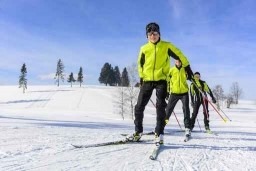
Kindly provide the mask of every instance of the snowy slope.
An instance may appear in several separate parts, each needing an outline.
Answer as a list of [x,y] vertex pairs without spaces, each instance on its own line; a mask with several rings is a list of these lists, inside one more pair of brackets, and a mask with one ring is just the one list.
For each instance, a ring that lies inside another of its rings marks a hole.
[[[223,108],[224,112],[233,120],[230,122],[224,123],[214,110],[210,110],[211,128],[217,135],[212,135],[201,132],[197,124],[192,135],[192,139],[188,142],[183,142],[184,136],[180,129],[174,116],[171,116],[170,122],[166,128],[165,133],[165,144],[156,161],[152,161],[148,158],[153,146],[151,141],[138,144],[126,144],[120,145],[82,149],[74,149],[70,144],[89,144],[119,140],[123,138],[122,133],[131,133],[135,130],[133,122],[127,114],[124,121],[119,113],[118,115],[116,104],[117,88],[98,86],[75,87],[35,86],[31,86],[25,94],[15,86],[0,86],[0,131],[1,135],[0,144],[0,170],[6,171],[23,170],[103,170],[224,170],[256,170],[256,102],[248,101],[241,101],[239,105],[233,105],[230,110]],[[145,111],[144,128],[145,132],[153,130],[155,125],[155,110],[153,105],[149,103]],[[183,127],[183,117],[180,103],[174,108],[179,121]],[[199,115],[199,120],[202,130],[203,128],[202,111]],[[153,139],[153,135],[145,135],[142,139]]]

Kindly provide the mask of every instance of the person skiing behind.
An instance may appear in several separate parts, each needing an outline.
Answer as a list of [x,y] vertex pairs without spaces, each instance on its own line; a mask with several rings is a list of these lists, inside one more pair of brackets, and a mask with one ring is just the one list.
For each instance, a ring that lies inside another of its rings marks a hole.
[[189,99],[189,95],[188,90],[189,92],[189,87],[187,83],[187,74],[184,67],[183,68],[182,64],[180,60],[175,60],[175,66],[170,69],[169,75],[170,79],[169,83],[170,91],[170,95],[166,110],[166,116],[165,120],[166,124],[167,124],[172,113],[178,101],[181,100],[182,104],[183,114],[184,112],[184,117],[185,133],[186,137],[189,137],[191,135],[190,128],[190,118]]
[[[200,74],[199,72],[195,72],[194,75],[194,83],[191,83],[190,88],[191,104],[193,108],[193,111],[192,116],[190,121],[191,123],[191,131],[193,130],[196,118],[198,114],[199,109],[202,103],[203,108],[204,120],[205,130],[208,132],[210,132],[209,121],[209,114],[208,105],[207,94],[209,94],[211,98],[213,103],[216,103],[216,101],[211,90],[205,81],[201,80],[200,78]],[[198,89],[199,87],[200,91]]]
[[171,43],[164,41],[160,39],[160,29],[158,23],[149,23],[146,27],[146,35],[149,42],[141,46],[138,58],[138,71],[140,79],[140,85],[141,85],[136,106],[135,107],[135,118],[134,122],[135,126],[135,133],[126,137],[128,141],[139,141],[142,135],[143,131],[143,122],[145,106],[146,106],[150,99],[154,88],[156,91],[156,115],[155,140],[156,144],[163,144],[163,138],[165,122],[165,117],[166,115],[165,110],[166,104],[165,99],[167,95],[167,79],[170,68],[170,56],[175,59],[179,59],[184,66],[188,74],[188,79],[192,79],[193,73],[190,67],[189,62],[182,52]]

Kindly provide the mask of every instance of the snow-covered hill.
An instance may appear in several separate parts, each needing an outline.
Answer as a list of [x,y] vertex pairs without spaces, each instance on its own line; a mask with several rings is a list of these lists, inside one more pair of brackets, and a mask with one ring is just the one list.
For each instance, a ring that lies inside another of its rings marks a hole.
[[[197,124],[192,135],[192,139],[188,142],[183,142],[184,136],[180,129],[174,116],[171,116],[170,122],[166,128],[165,133],[165,144],[156,161],[149,160],[149,155],[153,146],[152,142],[145,142],[138,144],[128,144],[82,149],[75,149],[70,144],[89,144],[119,140],[123,138],[122,133],[132,133],[134,130],[134,125],[132,120],[129,115],[125,115],[125,121],[120,115],[116,104],[118,93],[118,88],[99,86],[86,86],[81,88],[75,87],[35,86],[31,86],[25,94],[15,86],[0,86],[0,170],[6,171],[23,170],[103,170],[220,170],[256,170],[256,102],[248,101],[242,101],[237,105],[231,106],[231,109],[221,108],[233,121],[224,123],[214,110],[210,110],[210,123],[211,129],[218,135],[212,134],[212,135],[201,132]],[[149,103],[145,111],[144,132],[153,131],[155,124],[155,110],[153,105]],[[174,108],[179,121],[183,128],[183,116],[180,103]],[[203,130],[202,111],[199,115],[199,122]],[[153,139],[153,135],[145,135],[142,139]],[[151,100],[155,101],[154,96]]]

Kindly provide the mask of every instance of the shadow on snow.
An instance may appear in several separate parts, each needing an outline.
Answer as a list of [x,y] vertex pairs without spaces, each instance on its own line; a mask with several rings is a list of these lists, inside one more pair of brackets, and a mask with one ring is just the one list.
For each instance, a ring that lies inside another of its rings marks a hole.
[[41,99],[39,100],[17,100],[13,101],[1,102],[0,104],[7,104],[20,103],[24,103],[37,102],[48,101],[51,99]]
[[168,143],[166,144],[165,144],[163,148],[160,150],[162,151],[166,149],[182,149],[180,148],[185,149],[183,148],[191,149],[189,148],[193,149],[198,148],[196,149],[201,149],[218,150],[226,150],[226,151],[230,150],[234,151],[234,150],[251,151],[256,151],[256,146],[251,146],[235,147],[237,146],[233,147],[227,146],[228,147],[219,146],[197,145],[193,144],[189,145],[179,144],[174,144]]
[[128,129],[135,128],[132,126],[117,124],[108,123],[100,122],[88,122],[74,121],[70,121],[52,120],[38,119],[30,118],[16,117],[12,117],[0,116],[0,118],[7,119],[11,119],[27,121],[36,121],[33,123],[30,122],[29,124],[34,124],[43,126],[62,127],[72,127],[79,128],[98,129],[104,129],[108,128],[117,129],[117,128]]

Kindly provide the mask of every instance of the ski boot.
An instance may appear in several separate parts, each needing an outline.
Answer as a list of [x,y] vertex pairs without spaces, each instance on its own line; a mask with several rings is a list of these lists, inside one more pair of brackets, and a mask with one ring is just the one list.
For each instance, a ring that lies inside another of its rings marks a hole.
[[134,132],[136,133],[131,134],[133,135],[129,135],[126,137],[126,141],[130,141],[131,143],[131,141],[136,142],[138,142],[140,139],[142,135],[142,133]]
[[211,134],[212,133],[209,127],[210,126],[205,126],[206,133],[210,133]]
[[167,125],[169,121],[168,119],[165,119],[165,125]]
[[163,134],[158,134],[160,135],[155,134],[155,143],[156,145],[160,145],[164,143],[164,138]]
[[189,128],[185,128],[185,136],[190,137],[191,135],[191,130]]

